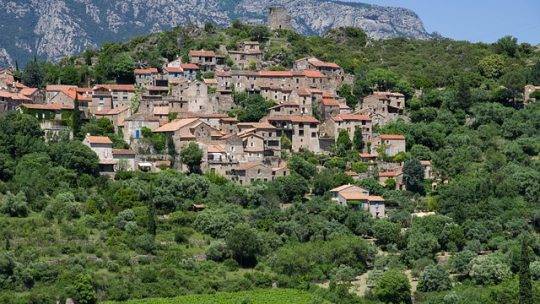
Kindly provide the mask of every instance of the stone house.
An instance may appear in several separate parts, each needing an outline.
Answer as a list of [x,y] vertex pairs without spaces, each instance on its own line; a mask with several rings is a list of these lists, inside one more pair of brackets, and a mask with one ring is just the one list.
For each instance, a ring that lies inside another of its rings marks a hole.
[[406,141],[404,136],[399,134],[382,134],[377,137],[373,138],[371,147],[372,153],[376,153],[380,148],[384,152],[387,157],[392,157],[402,152],[406,152]]
[[134,71],[135,79],[135,83],[140,86],[144,87],[148,86],[155,85],[155,81],[156,77],[158,77],[159,73],[157,69],[158,68],[142,68],[140,69],[135,69]]
[[190,141],[195,141],[199,144],[213,144],[213,141],[218,139],[223,136],[223,134],[198,118],[184,118],[175,120],[152,131],[158,133],[165,133],[173,140],[174,146],[177,152],[181,151],[184,146]]
[[235,65],[242,69],[249,69],[250,65],[254,64],[256,68],[259,67],[261,62],[263,58],[263,54],[260,48],[259,42],[253,41],[247,41],[239,43],[237,50],[232,50],[228,51],[229,54]]
[[269,115],[298,115],[302,114],[300,110],[300,105],[295,103],[282,103],[277,105],[270,108],[270,112]]
[[322,61],[314,57],[309,58],[303,58],[295,61],[293,65],[293,69],[298,70],[316,70],[320,72],[329,79],[333,87],[338,87],[344,82],[345,78],[345,72],[340,66],[335,63]]
[[188,80],[196,80],[197,75],[200,69],[198,65],[197,64],[189,63],[184,63],[179,66],[183,69],[183,77]]
[[432,179],[434,178],[433,169],[431,161],[427,160],[420,161],[424,171],[424,179]]
[[[45,88],[45,100],[47,103],[51,103],[51,101],[57,97],[57,95],[64,91],[68,89],[73,89],[74,91],[77,87],[78,86],[70,85],[47,85]],[[61,100],[62,96],[58,99]],[[61,102],[56,102],[59,103],[63,103]]]
[[286,166],[281,166],[273,167],[265,164],[261,162],[243,162],[235,166],[226,173],[227,178],[238,183],[242,185],[249,185],[256,181],[264,181],[266,182],[275,180],[278,176],[286,176],[290,173]]
[[115,160],[113,154],[112,141],[108,137],[104,136],[91,136],[88,133],[82,143],[86,145],[93,151],[97,154],[99,161],[99,170],[100,174],[105,175],[114,175],[115,169],[115,165],[117,164],[117,160]]
[[121,171],[119,170],[128,171],[135,171],[137,167],[136,157],[136,153],[133,151],[129,149],[112,149],[112,152],[113,158],[116,162],[115,167],[115,171]]
[[99,111],[94,112],[94,116],[97,118],[104,118],[108,119],[112,122],[116,132],[120,131],[123,129],[124,125],[124,120],[129,116],[131,111],[130,110],[127,106],[122,106],[124,107],[119,107],[112,109],[110,109]]
[[368,190],[362,188],[354,185],[347,184],[330,190],[332,200],[341,205],[350,207],[357,210],[364,210],[370,213],[375,218],[385,218],[385,201],[382,197],[370,195]]
[[142,137],[142,129],[147,128],[153,131],[159,127],[160,123],[159,118],[149,115],[145,115],[141,113],[137,113],[130,116],[124,119],[123,140],[132,146],[136,146],[138,142]]
[[211,71],[215,70],[216,66],[222,64],[224,60],[223,56],[218,56],[214,51],[202,50],[191,50],[189,54],[190,63],[198,65],[202,70],[207,71]]
[[266,118],[269,123],[278,129],[278,136],[285,134],[291,141],[293,151],[297,152],[302,149],[305,149],[317,153],[320,151],[319,140],[319,121],[310,115],[273,115]]
[[378,173],[378,181],[380,185],[385,186],[387,180],[392,179],[396,182],[396,190],[404,190],[403,176],[402,167],[400,167],[392,170],[382,171]]
[[19,108],[22,113],[28,114],[36,117],[40,123],[40,127],[44,132],[46,139],[52,139],[60,135],[66,131],[71,139],[73,135],[69,125],[72,113],[73,113],[73,106],[58,104],[28,104],[22,103]]
[[341,130],[346,130],[348,133],[352,141],[355,131],[358,126],[362,132],[362,139],[364,144],[372,140],[372,129],[371,120],[368,115],[354,114],[339,114],[335,116],[331,116],[328,120],[326,120],[321,127],[321,134],[324,133],[325,137],[328,137],[337,139],[338,135]]
[[374,125],[383,125],[397,118],[402,115],[405,108],[405,98],[403,94],[391,92],[373,92],[373,94],[365,97],[361,105],[361,112],[368,115],[372,118]]
[[213,113],[213,106],[210,101],[208,86],[200,81],[182,81],[180,82],[171,83],[171,96],[168,100],[170,105],[170,111],[179,113],[181,112],[204,113]]
[[272,124],[262,121],[264,122],[252,123],[238,123],[237,125],[239,132],[239,136],[242,134],[255,134],[263,139],[263,156],[279,156],[281,151],[281,145],[279,131]]
[[218,129],[222,132],[226,134],[229,134],[238,133],[239,131],[237,124],[238,124],[238,120],[234,117],[224,117],[220,119],[219,123],[219,127]]
[[18,93],[9,92],[9,91],[0,90],[0,114],[18,109],[21,104],[24,103],[31,103],[32,101],[31,99],[25,96]]

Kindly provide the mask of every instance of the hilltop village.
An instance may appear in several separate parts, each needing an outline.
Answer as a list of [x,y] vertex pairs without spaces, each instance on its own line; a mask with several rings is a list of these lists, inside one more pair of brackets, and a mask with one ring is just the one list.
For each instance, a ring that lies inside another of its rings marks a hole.
[[[249,185],[256,181],[271,181],[290,172],[284,157],[292,152],[334,153],[340,135],[357,144],[356,151],[367,167],[356,171],[350,168],[345,172],[355,180],[370,177],[377,178],[382,187],[390,184],[396,189],[404,189],[402,163],[406,149],[405,136],[398,134],[380,134],[375,129],[399,118],[405,119],[405,96],[397,92],[376,90],[365,98],[354,108],[348,107],[345,98],[339,97],[338,90],[344,84],[352,85],[354,77],[337,64],[310,57],[296,59],[291,70],[269,69],[271,62],[264,61],[264,49],[258,41],[241,41],[234,50],[221,45],[217,51],[199,49],[189,50],[188,60],[175,59],[158,68],[137,68],[133,70],[135,84],[97,84],[90,87],[79,87],[71,85],[48,85],[42,90],[27,87],[15,80],[10,70],[4,70],[0,75],[0,112],[14,110],[37,116],[47,139],[51,140],[63,136],[73,137],[72,129],[65,120],[76,112],[82,120],[107,119],[128,146],[121,148],[114,147],[112,140],[105,136],[86,135],[83,142],[98,155],[100,174],[111,176],[122,170],[158,171],[168,167],[188,172],[190,166],[182,163],[179,154],[191,143],[196,143],[203,156],[198,170],[216,173],[242,185]],[[356,186],[343,185],[333,192],[336,201],[343,205],[358,202],[375,217],[385,217],[384,199]],[[249,99],[254,97],[264,98],[268,109],[261,109],[268,114],[255,121],[249,117],[241,119],[235,113],[239,98]],[[290,18],[284,17],[283,11],[273,10],[269,19],[270,29],[290,29]],[[430,161],[422,161],[426,179],[433,179]],[[165,148],[155,146],[155,138],[165,139]]]

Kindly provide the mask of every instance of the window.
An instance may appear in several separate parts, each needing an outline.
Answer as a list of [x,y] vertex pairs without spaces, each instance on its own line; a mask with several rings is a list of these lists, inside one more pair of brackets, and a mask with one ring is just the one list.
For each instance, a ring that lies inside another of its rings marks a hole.
[[316,132],[312,132],[311,135],[312,138],[314,138],[318,135],[317,134]]
[[304,136],[304,130],[299,130],[299,136]]

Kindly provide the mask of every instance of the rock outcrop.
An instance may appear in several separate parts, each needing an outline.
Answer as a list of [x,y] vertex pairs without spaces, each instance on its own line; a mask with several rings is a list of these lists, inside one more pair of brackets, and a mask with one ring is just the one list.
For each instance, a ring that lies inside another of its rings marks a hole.
[[34,56],[54,60],[80,52],[89,47],[95,47],[106,41],[120,41],[134,36],[158,31],[180,25],[192,24],[201,25],[207,22],[214,22],[221,26],[225,26],[235,19],[256,23],[266,23],[268,7],[276,6],[285,8],[292,18],[292,25],[298,31],[304,34],[321,34],[334,27],[351,26],[362,28],[372,38],[386,38],[400,36],[423,39],[431,37],[424,29],[422,22],[414,12],[406,9],[330,0],[135,0],[100,1],[96,0],[0,0],[0,51],[0,65],[12,64],[16,61],[22,64]]

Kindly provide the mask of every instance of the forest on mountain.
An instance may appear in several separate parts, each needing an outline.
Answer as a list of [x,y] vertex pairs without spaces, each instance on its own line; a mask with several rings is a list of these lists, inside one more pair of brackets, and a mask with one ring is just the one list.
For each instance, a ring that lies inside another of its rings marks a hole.
[[[82,304],[147,298],[266,289],[274,287],[302,290],[311,295],[310,303],[540,303],[540,103],[523,104],[523,87],[527,84],[540,85],[540,53],[538,48],[505,36],[492,45],[445,39],[420,40],[408,39],[369,40],[361,30],[349,28],[335,29],[321,38],[237,23],[224,30],[208,24],[203,28],[180,28],[140,37],[124,43],[113,43],[55,63],[34,60],[16,74],[26,85],[40,87],[50,83],[83,85],[113,81],[132,83],[134,67],[161,67],[165,59],[185,58],[190,49],[217,50],[220,44],[234,46],[239,41],[256,40],[262,43],[266,59],[273,62],[271,70],[289,69],[295,60],[309,55],[337,63],[356,78],[353,85],[343,85],[338,92],[352,107],[375,89],[403,92],[407,99],[407,118],[378,128],[381,133],[405,134],[408,152],[399,156],[404,163],[405,191],[393,190],[391,185],[382,186],[373,178],[354,181],[345,171],[365,172],[367,166],[359,157],[361,142],[339,137],[332,155],[318,155],[306,151],[284,155],[293,174],[243,187],[215,174],[166,170],[158,173],[120,172],[113,181],[97,174],[98,160],[91,150],[79,141],[82,134],[115,135],[110,121],[94,119],[76,127],[78,138],[45,142],[38,121],[32,116],[13,112],[0,119],[0,230],[3,241],[0,250],[0,303],[50,303],[71,298]],[[338,205],[330,200],[329,189],[348,183],[356,184],[386,199],[388,219],[373,219],[369,214]],[[422,176],[421,160],[430,160],[441,181],[435,187]],[[356,277],[366,275],[369,289],[361,298],[354,290]],[[195,168],[200,159],[196,150],[182,154]],[[246,117],[261,109],[238,104]],[[436,212],[427,217],[411,217],[414,212]],[[205,203],[204,211],[193,212],[191,205]]]

